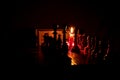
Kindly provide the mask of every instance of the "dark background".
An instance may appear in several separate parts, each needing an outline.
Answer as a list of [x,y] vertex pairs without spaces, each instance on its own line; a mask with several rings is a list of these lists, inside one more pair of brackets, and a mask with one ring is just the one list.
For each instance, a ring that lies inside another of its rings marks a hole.
[[112,10],[113,12],[112,0],[111,2],[109,1],[85,1],[87,0],[81,1],[54,1],[56,0],[48,1],[42,1],[42,0],[38,2],[36,1],[25,1],[17,0],[16,3],[15,16],[13,17],[12,18],[14,26],[19,27],[26,27],[30,28],[31,27],[36,26],[36,24],[39,24],[41,27],[45,25],[46,26],[51,26],[53,24],[61,24],[66,23],[68,24],[79,25],[79,27],[83,27],[87,29],[91,29],[91,30],[95,28],[95,29],[99,27],[106,27],[111,25],[112,19]]

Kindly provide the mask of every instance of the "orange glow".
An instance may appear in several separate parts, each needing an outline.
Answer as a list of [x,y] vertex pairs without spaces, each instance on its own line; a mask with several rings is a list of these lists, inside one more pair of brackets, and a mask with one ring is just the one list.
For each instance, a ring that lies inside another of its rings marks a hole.
[[75,60],[75,55],[71,52],[69,50],[68,57],[71,58],[71,65],[77,65],[76,61]]
[[71,59],[71,65],[77,65],[77,62],[76,64],[74,59]]
[[74,28],[72,26],[70,29],[70,37],[73,37],[74,35]]
[[70,29],[70,33],[73,33],[74,32],[74,28],[72,26]]
[[86,64],[84,59],[85,58],[80,55],[83,54],[83,51],[81,51],[81,54],[76,53],[69,51],[68,52],[68,57],[71,58],[71,65],[75,65]]
[[70,32],[70,37],[73,37],[74,35],[75,34],[71,34]]
[[[36,35],[38,38],[38,44],[37,42],[38,46],[42,46],[41,45],[44,41],[44,37],[43,37],[46,32],[47,34],[48,32],[49,36],[54,37],[53,31],[54,32],[52,29],[36,29]],[[61,39],[63,40],[63,34],[62,29],[58,29],[57,31],[58,32],[56,33],[61,35]],[[55,37],[58,38],[58,37],[59,36]],[[67,32],[66,34],[68,34]]]

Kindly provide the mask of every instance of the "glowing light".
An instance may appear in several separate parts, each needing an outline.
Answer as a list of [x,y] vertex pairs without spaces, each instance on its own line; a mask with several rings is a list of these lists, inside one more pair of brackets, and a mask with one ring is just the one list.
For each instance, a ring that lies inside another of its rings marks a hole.
[[77,62],[76,64],[74,59],[71,59],[71,65],[77,65]]
[[69,42],[66,42],[68,46],[70,45]]
[[70,29],[70,33],[73,33],[74,32],[74,28],[72,26]]
[[70,36],[70,37],[74,37],[74,28],[72,26],[70,29],[70,34],[69,32]]
[[69,51],[68,53],[68,57],[71,58],[71,65],[78,65],[76,62],[76,60],[75,55],[76,57],[75,53],[73,53]]
[[74,35],[75,34],[71,34],[70,32],[70,37],[73,37]]
[[74,27],[70,27],[69,35],[68,42],[69,50],[71,50],[74,45],[74,34],[75,36],[74,31]]
[[72,46],[74,46],[74,43],[72,43]]
[[77,63],[75,61],[75,55],[71,52],[69,50],[68,55],[68,57],[71,58],[71,65],[77,65]]

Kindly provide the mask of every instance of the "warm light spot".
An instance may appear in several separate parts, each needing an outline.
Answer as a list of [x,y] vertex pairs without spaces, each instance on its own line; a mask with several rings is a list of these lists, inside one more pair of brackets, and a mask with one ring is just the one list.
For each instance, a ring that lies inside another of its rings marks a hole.
[[70,37],[74,37],[74,28],[72,26],[70,29],[70,34],[69,32],[70,36]]
[[70,37],[75,37],[73,36],[75,35],[70,33]]
[[68,46],[70,45],[68,41],[66,42]]
[[74,43],[72,43],[72,46],[74,46]]
[[71,65],[77,65],[76,61],[75,58],[76,60],[74,53],[73,53],[69,51],[68,53],[68,57],[71,58]]
[[77,63],[75,63],[74,59],[71,59],[71,65],[77,65]]
[[70,33],[73,33],[74,32],[74,28],[72,26],[70,29]]

